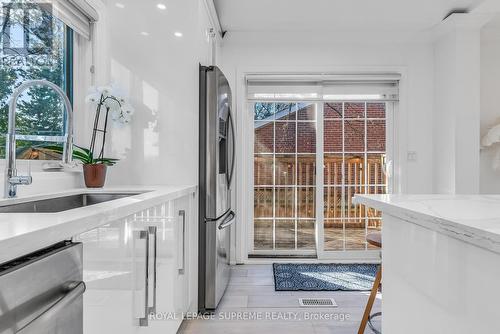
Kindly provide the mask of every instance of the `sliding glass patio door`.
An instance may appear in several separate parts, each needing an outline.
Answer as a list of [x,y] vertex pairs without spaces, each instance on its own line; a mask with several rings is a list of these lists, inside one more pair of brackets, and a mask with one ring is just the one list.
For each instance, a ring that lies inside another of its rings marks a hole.
[[253,104],[254,116],[254,153],[253,157],[254,173],[254,223],[253,227],[254,235],[254,250],[271,254],[293,254],[297,253],[306,254],[313,254],[316,249],[316,139],[317,106],[315,103],[299,102],[259,102]]
[[260,101],[249,104],[253,119],[253,217],[250,230],[252,234],[250,255],[293,255],[316,256],[320,258],[369,257],[371,248],[365,241],[367,233],[381,228],[381,217],[379,212],[352,203],[352,197],[356,194],[383,194],[390,191],[390,180],[387,171],[390,165],[390,143],[391,119],[395,102],[353,101],[296,101],[290,102]]
[[323,236],[323,251],[366,251],[372,247],[365,242],[367,233],[381,229],[381,213],[360,205],[353,204],[352,199],[355,194],[384,194],[388,192],[388,176],[386,172],[388,159],[387,152],[387,110],[388,103],[380,102],[358,102],[336,101],[323,103],[323,152],[316,152],[323,156],[323,188],[324,198],[323,202],[324,212],[323,222],[319,229]]
[[380,213],[353,203],[354,194],[383,194],[391,192],[394,131],[393,126],[394,111],[398,103],[400,74],[361,75],[294,74],[247,74],[246,79],[246,91],[248,110],[246,131],[250,132],[250,141],[246,147],[249,167],[244,183],[249,185],[242,196],[253,210],[246,211],[248,219],[248,255],[276,256],[280,255],[311,256],[320,258],[351,259],[367,259],[378,256],[378,252],[366,243],[366,235],[372,231],[380,230],[382,224]]

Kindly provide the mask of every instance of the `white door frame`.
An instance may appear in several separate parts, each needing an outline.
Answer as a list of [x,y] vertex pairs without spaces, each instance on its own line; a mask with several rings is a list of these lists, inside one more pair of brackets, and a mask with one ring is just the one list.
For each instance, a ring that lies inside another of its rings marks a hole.
[[[246,83],[245,78],[247,74],[280,73],[286,74],[302,72],[311,73],[396,73],[401,75],[399,86],[399,100],[397,111],[393,113],[392,129],[390,131],[394,139],[393,143],[398,143],[391,148],[393,155],[393,183],[393,193],[405,193],[407,188],[407,161],[401,157],[406,156],[407,148],[407,86],[408,76],[406,67],[396,66],[349,66],[291,67],[284,67],[280,68],[274,67],[260,66],[256,67],[248,67],[236,69],[233,95],[235,103],[238,153],[236,159],[236,189],[234,197],[238,214],[236,228],[232,235],[234,237],[235,263],[243,263],[254,262],[248,256],[253,240],[253,224],[249,223],[253,216],[253,163],[248,163],[248,157],[253,151],[253,142],[254,138],[253,127],[249,132],[248,124],[253,124],[253,115],[248,114],[248,103],[246,95]],[[358,255],[360,261],[366,259],[366,251],[355,252],[359,254],[349,254],[345,252],[335,252],[337,261],[348,260],[355,260]],[[318,259],[331,258],[327,252],[323,252],[324,233],[318,227],[317,250]],[[323,216],[323,212],[317,213],[317,221]],[[323,178],[322,173],[317,173],[317,177]],[[317,186],[317,195],[320,190]],[[375,252],[378,257],[379,252]]]

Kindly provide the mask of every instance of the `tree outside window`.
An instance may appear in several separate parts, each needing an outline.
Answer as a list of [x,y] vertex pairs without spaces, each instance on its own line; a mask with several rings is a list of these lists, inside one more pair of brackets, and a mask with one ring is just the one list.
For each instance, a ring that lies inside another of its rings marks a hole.
[[[7,131],[8,105],[8,100],[16,87],[26,80],[43,79],[56,83],[64,90],[70,92],[70,72],[72,32],[63,22],[52,16],[52,10],[49,4],[34,3],[27,1],[15,1],[2,4],[0,15],[1,28],[0,33],[0,158],[5,158],[5,135]],[[16,117],[17,133],[21,135],[58,136],[64,135],[63,123],[64,111],[63,103],[54,92],[45,87],[35,87],[24,93],[18,101],[18,111]],[[60,159],[56,154],[42,148],[47,143],[17,140],[17,157],[23,159],[36,159],[43,160]]]

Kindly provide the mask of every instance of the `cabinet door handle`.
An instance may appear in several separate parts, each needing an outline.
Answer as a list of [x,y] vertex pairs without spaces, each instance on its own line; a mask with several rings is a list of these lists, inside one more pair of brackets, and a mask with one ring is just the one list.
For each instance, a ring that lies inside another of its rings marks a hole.
[[[146,230],[140,231],[140,239],[145,239],[145,275],[144,279],[145,285],[145,291],[144,308],[145,316],[140,318],[139,319],[139,326],[143,327],[147,327],[149,324],[148,318],[149,314],[156,312],[157,276],[157,226],[148,226]],[[150,271],[150,240],[152,236],[153,242],[153,294],[152,298],[153,304],[150,308],[149,305],[149,289],[150,285],[149,283],[150,279],[149,275]]]
[[[184,274],[185,266],[185,252],[186,244],[185,246],[186,219],[186,215],[185,210],[180,210],[179,213],[179,217],[182,217],[181,223],[182,225],[178,230],[178,234],[182,233],[181,234],[178,238],[179,242],[178,250],[177,255],[178,253],[178,268],[177,268],[180,274]],[[180,246],[181,247],[183,248],[179,251]]]
[[139,326],[144,327],[148,327],[148,320],[149,298],[149,243],[149,234],[147,230],[141,230],[138,238],[146,240],[145,241],[145,287],[144,310],[144,317],[139,318]]
[[155,313],[156,311],[157,299],[157,227],[155,226],[150,226],[148,227],[149,235],[153,237],[153,297],[152,295],[153,302],[153,306],[149,308],[149,313]]

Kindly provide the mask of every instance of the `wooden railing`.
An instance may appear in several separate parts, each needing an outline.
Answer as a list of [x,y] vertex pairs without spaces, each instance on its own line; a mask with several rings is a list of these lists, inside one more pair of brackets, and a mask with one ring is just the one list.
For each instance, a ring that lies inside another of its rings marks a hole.
[[[352,155],[346,158],[344,163],[341,155],[326,155],[324,161],[324,208],[325,226],[333,226],[347,224],[352,227],[364,226],[367,219],[369,227],[378,227],[380,223],[380,212],[352,203],[352,197],[356,194],[368,193],[373,194],[381,194],[386,193],[386,178],[383,172],[383,155],[369,154],[366,164],[366,174],[364,170],[364,157]],[[297,173],[295,173],[295,156],[277,158],[274,180],[277,185],[282,187],[275,188],[275,200],[277,204],[275,210],[276,217],[295,217],[295,199],[294,186],[297,185],[297,217],[302,218],[315,218],[315,177],[316,165],[314,157],[303,158],[297,159]],[[254,213],[256,218],[262,217],[271,218],[273,213],[273,163],[272,156],[255,157],[254,179],[256,185],[263,185],[255,188]],[[344,193],[342,193],[342,185],[344,185]]]

